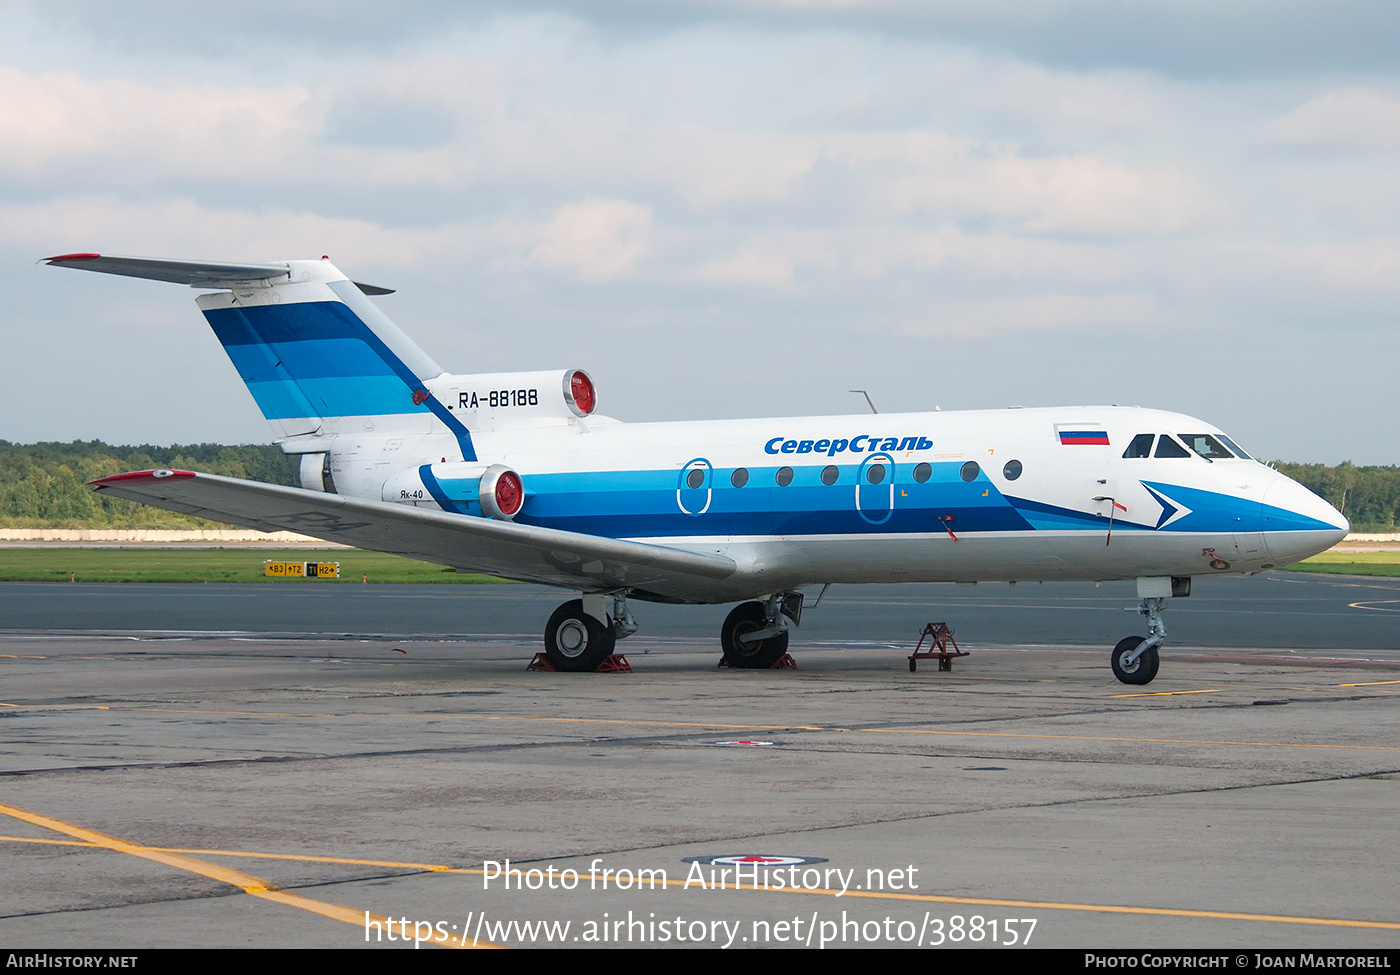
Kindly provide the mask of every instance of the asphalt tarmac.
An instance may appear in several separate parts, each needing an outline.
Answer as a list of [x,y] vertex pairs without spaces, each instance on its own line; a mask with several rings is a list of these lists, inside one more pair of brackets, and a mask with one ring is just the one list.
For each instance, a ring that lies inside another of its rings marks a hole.
[[[533,587],[263,586],[0,584],[0,945],[17,948],[356,947],[414,950],[414,934],[453,946],[914,947],[1170,949],[1394,948],[1400,941],[1400,830],[1400,581],[1278,573],[1258,579],[1206,579],[1166,614],[1169,644],[1155,683],[1132,688],[1111,679],[1107,648],[1142,626],[1129,585],[835,587],[806,613],[792,645],[796,671],[718,671],[716,633],[726,608],[633,605],[643,630],[620,645],[633,672],[585,675],[526,672],[545,618],[564,595]],[[906,657],[925,621],[948,620],[969,655],[943,674],[930,662],[911,674]],[[737,867],[694,865],[691,858],[748,857]]]

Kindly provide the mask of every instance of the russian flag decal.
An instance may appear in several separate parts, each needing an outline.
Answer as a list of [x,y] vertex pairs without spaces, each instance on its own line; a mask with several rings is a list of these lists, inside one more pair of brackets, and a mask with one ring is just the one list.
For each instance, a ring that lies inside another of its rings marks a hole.
[[1108,446],[1110,443],[1107,432],[1097,424],[1056,424],[1056,431],[1061,445],[1099,445]]

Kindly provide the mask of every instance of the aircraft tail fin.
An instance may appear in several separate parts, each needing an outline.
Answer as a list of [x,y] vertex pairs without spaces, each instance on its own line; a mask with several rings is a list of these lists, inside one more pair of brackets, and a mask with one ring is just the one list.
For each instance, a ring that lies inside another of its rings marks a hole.
[[227,264],[74,254],[46,259],[48,264],[225,290],[198,296],[198,305],[269,423],[282,438],[376,429],[385,433],[426,433],[445,425],[458,439],[465,460],[476,460],[469,432],[431,393],[428,384],[444,370],[364,295],[390,291],[354,283],[327,260],[253,264]]

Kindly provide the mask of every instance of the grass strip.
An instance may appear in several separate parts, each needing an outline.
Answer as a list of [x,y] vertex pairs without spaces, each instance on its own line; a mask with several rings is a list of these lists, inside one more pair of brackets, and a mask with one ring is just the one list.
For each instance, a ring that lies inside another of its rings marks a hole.
[[[388,554],[350,549],[329,550],[130,548],[0,548],[0,581],[243,583],[290,585],[322,585],[355,583],[474,584],[506,582],[492,575],[454,572],[449,568]],[[271,578],[263,575],[266,561],[339,562],[339,579]]]
[[1297,564],[1287,567],[1288,571],[1386,577],[1400,577],[1400,552],[1393,551],[1371,552],[1335,550],[1317,555]]

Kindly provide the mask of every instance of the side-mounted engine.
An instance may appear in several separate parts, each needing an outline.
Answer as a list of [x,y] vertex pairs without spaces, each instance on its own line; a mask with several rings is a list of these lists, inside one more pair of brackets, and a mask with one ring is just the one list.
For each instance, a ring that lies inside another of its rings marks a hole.
[[524,485],[519,474],[504,464],[450,463],[423,464],[393,476],[384,483],[382,501],[438,508],[457,513],[491,517],[500,520],[512,520],[522,507],[524,500]]
[[470,431],[492,432],[565,424],[593,414],[597,401],[596,390],[589,374],[580,369],[549,371],[464,375],[444,374],[426,383],[426,390],[458,418]]

